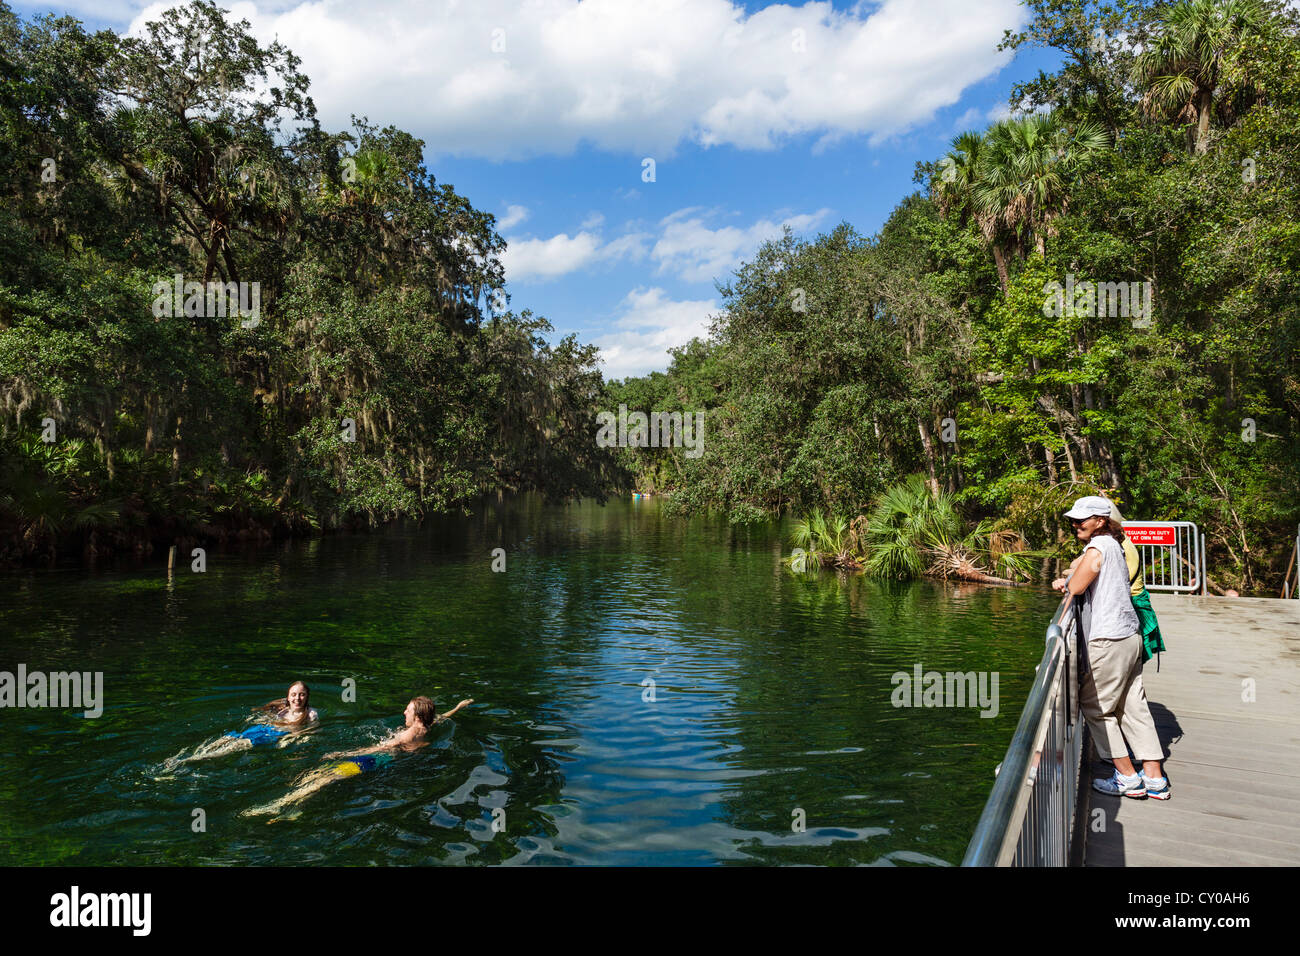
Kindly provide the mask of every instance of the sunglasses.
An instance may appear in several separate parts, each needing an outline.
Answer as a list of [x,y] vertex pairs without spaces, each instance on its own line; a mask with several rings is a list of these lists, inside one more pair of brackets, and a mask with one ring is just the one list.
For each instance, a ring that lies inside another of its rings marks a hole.
[[1098,517],[1096,516],[1090,516],[1090,518],[1081,519],[1069,518],[1069,522],[1071,525],[1076,527],[1082,525],[1083,521],[1090,520],[1091,517]]

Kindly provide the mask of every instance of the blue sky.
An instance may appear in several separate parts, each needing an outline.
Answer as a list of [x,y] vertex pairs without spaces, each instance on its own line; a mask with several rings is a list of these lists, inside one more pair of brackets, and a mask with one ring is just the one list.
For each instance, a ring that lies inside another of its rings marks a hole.
[[[723,304],[715,286],[786,223],[809,240],[845,220],[866,236],[876,232],[897,202],[911,191],[915,162],[940,157],[954,135],[1004,115],[1011,85],[1056,62],[1049,51],[995,52],[1004,29],[1022,26],[1027,14],[1017,0],[884,0],[852,3],[742,4],[724,0],[345,0],[222,2],[266,41],[277,38],[301,57],[323,124],[346,129],[352,113],[408,130],[426,142],[426,162],[435,176],[496,217],[509,246],[504,259],[511,309],[545,315],[560,336],[572,332],[601,346],[607,378],[667,368],[668,349],[704,332]],[[171,3],[92,0],[39,4],[9,1],[19,14],[70,13],[92,27],[132,33]],[[655,182],[642,180],[645,159],[654,159]]]

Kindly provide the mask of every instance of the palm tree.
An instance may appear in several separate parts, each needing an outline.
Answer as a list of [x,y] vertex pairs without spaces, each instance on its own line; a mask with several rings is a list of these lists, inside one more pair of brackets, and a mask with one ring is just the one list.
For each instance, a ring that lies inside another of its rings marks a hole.
[[1004,228],[1018,244],[1033,244],[1040,254],[1045,254],[1046,238],[1055,234],[1053,221],[1067,208],[1069,189],[1082,163],[1109,146],[1110,137],[1101,126],[1086,121],[1069,130],[1052,115],[1035,114],[1003,120],[989,130],[987,144],[983,150],[974,192],[978,221],[987,239],[992,242]]
[[856,570],[862,567],[853,553],[857,542],[855,530],[846,518],[839,516],[826,516],[819,510],[814,510],[810,516],[795,521],[789,541],[797,552],[789,561],[793,571],[800,572],[811,570],[818,566]]
[[118,501],[102,502],[76,506],[64,491],[58,488],[41,484],[29,475],[21,475],[14,487],[0,494],[0,515],[16,523],[16,536],[23,551],[28,554],[43,552],[51,561],[56,557],[55,544],[59,537],[69,531],[91,532],[117,524],[122,518],[122,503]]
[[906,579],[922,576],[928,570],[921,542],[925,536],[926,525],[935,500],[918,473],[886,489],[877,501],[870,515],[865,544],[867,551],[866,571],[873,576]]
[[346,174],[341,195],[343,203],[351,205],[356,204],[378,207],[384,206],[390,190],[395,188],[402,176],[396,160],[384,150],[372,148],[359,149],[351,158],[350,171]]
[[1004,296],[1007,291],[1009,279],[1008,257],[1014,253],[1015,236],[1010,236],[995,216],[981,214],[977,208],[976,197],[984,172],[984,158],[987,151],[987,135],[968,130],[955,138],[949,151],[940,162],[935,189],[940,210],[945,215],[954,210],[958,212],[959,222],[964,228],[974,215],[986,242],[991,248]]
[[1022,534],[985,519],[968,529],[952,497],[941,492],[936,498],[922,475],[915,474],[883,491],[868,517],[860,517],[851,522],[842,517],[827,516],[818,511],[795,522],[789,542],[798,550],[786,562],[796,574],[825,567],[853,570],[864,569],[871,576],[904,579],[932,576],[1006,585],[1031,578],[1035,561],[1051,555],[1029,550]]
[[980,162],[985,142],[985,134],[973,131],[965,131],[952,141],[952,147],[940,162],[935,188],[940,210],[945,215],[954,210],[958,211],[960,222],[964,227],[973,211],[973,194],[979,175]]
[[998,530],[987,518],[968,531],[952,497],[945,494],[933,496],[922,475],[916,474],[885,490],[872,511],[865,540],[867,572],[877,577],[912,578],[921,576],[952,577],[985,583],[1013,584],[1016,577],[1030,577],[1031,561],[1039,555],[1026,549],[1024,540],[1016,531]]
[[1181,0],[1170,9],[1161,32],[1137,58],[1134,69],[1134,81],[1146,90],[1142,105],[1149,115],[1173,115],[1190,123],[1189,130],[1195,129],[1194,141],[1189,134],[1189,144],[1195,154],[1206,154],[1209,143],[1209,126],[1216,95],[1225,83],[1224,71],[1226,59],[1248,34],[1264,32],[1269,18],[1258,0]]

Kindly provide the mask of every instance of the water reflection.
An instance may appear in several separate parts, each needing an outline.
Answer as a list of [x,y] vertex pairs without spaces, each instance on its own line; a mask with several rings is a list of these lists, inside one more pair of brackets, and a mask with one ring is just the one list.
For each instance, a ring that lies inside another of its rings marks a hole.
[[[164,567],[18,573],[0,598],[0,665],[105,671],[106,713],[94,722],[57,711],[5,712],[0,723],[0,855],[4,862],[152,863],[781,864],[929,864],[959,861],[1018,716],[1055,597],[1038,591],[794,576],[780,566],[783,528],[736,529],[723,522],[667,518],[654,500],[550,507],[528,497],[380,534],[319,539],[252,554],[210,553],[205,575],[179,565],[170,587]],[[241,809],[276,798],[328,752],[378,740],[417,693],[448,707],[464,696],[478,701],[434,747],[314,795],[297,819],[271,825],[239,818]],[[322,727],[290,748],[244,754],[173,773],[161,771],[168,757],[228,729],[247,708],[300,677],[311,684]],[[980,719],[977,709],[897,709],[890,704],[890,675],[921,663],[927,670],[999,670],[1003,703],[996,719]],[[195,835],[189,826],[193,807],[205,809],[209,830]],[[506,549],[506,572],[491,572],[492,548]],[[355,701],[342,697],[348,679],[355,682]]]

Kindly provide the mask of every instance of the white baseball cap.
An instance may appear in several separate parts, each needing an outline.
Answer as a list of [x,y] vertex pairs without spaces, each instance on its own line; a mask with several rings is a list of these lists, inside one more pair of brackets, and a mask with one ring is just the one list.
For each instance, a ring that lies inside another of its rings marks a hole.
[[1107,498],[1100,496],[1088,496],[1076,500],[1071,510],[1065,513],[1066,518],[1081,519],[1096,516],[1110,517],[1114,506]]

